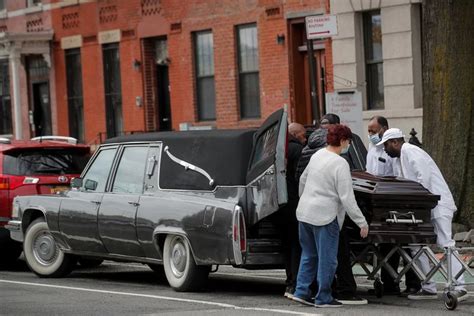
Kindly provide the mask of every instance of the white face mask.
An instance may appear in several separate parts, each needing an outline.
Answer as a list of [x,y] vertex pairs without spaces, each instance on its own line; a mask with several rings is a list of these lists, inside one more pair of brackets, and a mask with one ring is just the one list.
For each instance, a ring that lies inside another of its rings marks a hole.
[[371,135],[368,135],[368,138],[370,142],[374,145],[375,145],[381,141],[381,136],[380,138],[379,134],[375,134]]

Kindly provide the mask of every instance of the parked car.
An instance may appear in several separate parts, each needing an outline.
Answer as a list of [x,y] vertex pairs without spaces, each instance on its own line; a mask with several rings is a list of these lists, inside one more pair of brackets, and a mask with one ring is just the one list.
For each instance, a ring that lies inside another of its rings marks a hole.
[[73,189],[61,195],[15,197],[13,204],[13,219],[8,222],[12,238],[23,243],[26,261],[33,272],[42,277],[56,277],[65,275],[73,269],[75,256],[124,261],[143,262],[158,271],[163,264],[167,279],[174,289],[184,291],[199,288],[207,278],[211,265],[231,265],[243,267],[283,267],[284,260],[278,253],[281,243],[266,219],[287,202],[285,171],[285,156],[287,132],[287,113],[281,109],[270,116],[258,130],[220,130],[137,134],[112,139],[98,148],[80,176],[72,181]]
[[55,194],[69,189],[71,178],[79,176],[90,157],[90,148],[86,145],[78,145],[74,138],[56,137],[43,137],[25,141],[18,141],[0,138],[0,247],[1,251],[0,258],[0,266],[9,265],[18,258],[22,250],[21,244],[11,239],[9,231],[5,227],[8,221],[12,219],[12,201],[17,196],[39,194]]
[[[277,219],[283,206],[287,201],[286,174],[287,114],[282,109],[271,115],[258,130],[221,130],[136,134],[112,139],[98,148],[79,178],[72,180],[72,189],[62,195],[24,196],[14,198],[12,217],[8,225],[13,239],[23,243],[26,261],[31,270],[41,277],[59,277],[71,272],[77,256],[148,264],[153,270],[163,272],[172,288],[178,291],[196,290],[205,283],[213,265],[227,265],[249,269],[283,268],[285,259]],[[361,201],[370,216],[383,224],[373,237],[377,239],[392,217],[390,203],[384,209],[379,208],[377,195],[384,194],[394,201],[402,201],[412,190],[404,184],[411,182],[392,179],[359,178],[355,176],[354,185],[355,191],[361,191]],[[381,236],[388,240],[407,227],[396,224],[396,234],[382,232]],[[420,221],[410,214],[413,221],[407,221],[411,235]],[[399,219],[404,213],[402,202],[396,209]],[[426,192],[416,191],[416,198],[421,200]],[[395,218],[396,223],[405,222]]]

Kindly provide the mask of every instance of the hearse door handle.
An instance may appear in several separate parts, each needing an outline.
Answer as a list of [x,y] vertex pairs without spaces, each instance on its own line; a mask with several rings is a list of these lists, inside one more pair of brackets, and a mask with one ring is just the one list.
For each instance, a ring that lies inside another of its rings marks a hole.
[[92,200],[89,202],[96,204],[96,205],[100,205],[101,203],[101,201]]
[[140,205],[138,202],[132,201],[130,201],[127,203],[136,207]]

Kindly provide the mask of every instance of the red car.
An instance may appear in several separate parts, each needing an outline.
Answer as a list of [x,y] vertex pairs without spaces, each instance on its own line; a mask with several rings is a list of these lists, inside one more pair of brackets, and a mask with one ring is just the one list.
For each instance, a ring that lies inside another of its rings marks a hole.
[[11,216],[13,198],[20,195],[55,194],[69,189],[71,178],[79,177],[90,156],[90,146],[78,144],[75,138],[54,136],[44,136],[25,141],[18,141],[0,138],[0,266],[8,266],[18,258],[22,250],[22,245],[12,240],[9,232],[5,227]]

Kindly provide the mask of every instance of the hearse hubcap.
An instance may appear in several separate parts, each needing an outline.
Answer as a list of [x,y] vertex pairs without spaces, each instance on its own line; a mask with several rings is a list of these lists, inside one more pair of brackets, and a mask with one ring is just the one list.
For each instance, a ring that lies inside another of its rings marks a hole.
[[49,265],[54,262],[54,261],[57,256],[58,250],[56,246],[55,242],[52,236],[49,233],[43,232],[35,239],[33,246],[33,252],[37,261],[44,265]]
[[187,262],[187,255],[186,248],[183,242],[180,238],[176,238],[178,239],[175,239],[175,243],[172,248],[171,253],[171,260],[170,264],[173,274],[177,277],[181,277],[185,271]]

